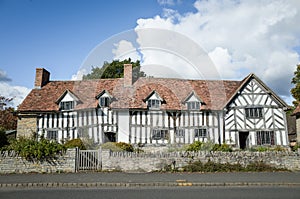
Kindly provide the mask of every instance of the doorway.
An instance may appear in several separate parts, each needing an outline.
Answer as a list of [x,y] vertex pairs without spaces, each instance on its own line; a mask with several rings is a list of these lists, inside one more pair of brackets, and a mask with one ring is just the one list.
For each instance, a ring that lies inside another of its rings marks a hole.
[[239,141],[240,149],[244,149],[247,148],[247,141],[249,134],[249,132],[239,132]]
[[105,134],[105,142],[116,142],[116,133],[114,132],[107,132],[103,133]]

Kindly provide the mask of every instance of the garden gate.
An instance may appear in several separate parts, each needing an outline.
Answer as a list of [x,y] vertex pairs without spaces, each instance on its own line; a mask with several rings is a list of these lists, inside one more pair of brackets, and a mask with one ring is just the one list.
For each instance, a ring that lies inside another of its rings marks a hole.
[[82,150],[78,149],[76,160],[76,169],[77,171],[84,170],[100,170],[101,168],[101,149],[97,150]]

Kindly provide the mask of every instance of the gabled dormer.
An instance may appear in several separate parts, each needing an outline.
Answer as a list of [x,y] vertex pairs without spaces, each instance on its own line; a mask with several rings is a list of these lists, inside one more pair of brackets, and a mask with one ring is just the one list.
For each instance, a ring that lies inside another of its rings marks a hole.
[[186,106],[188,110],[200,110],[201,106],[201,105],[203,102],[199,96],[193,91],[184,99],[183,103],[186,105]]
[[96,99],[98,99],[98,103],[100,107],[109,107],[110,103],[111,103],[113,98],[112,95],[110,95],[108,91],[104,90],[96,96]]
[[59,109],[63,111],[66,111],[73,110],[80,101],[78,97],[75,94],[68,90],[66,90],[56,101],[57,104],[59,104]]
[[146,102],[148,110],[149,109],[156,110],[160,109],[161,105],[164,101],[156,91],[155,90],[151,92],[146,99],[143,100]]

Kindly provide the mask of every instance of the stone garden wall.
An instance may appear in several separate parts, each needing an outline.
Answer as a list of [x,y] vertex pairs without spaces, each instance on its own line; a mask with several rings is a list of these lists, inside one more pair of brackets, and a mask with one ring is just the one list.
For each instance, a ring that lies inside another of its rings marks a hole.
[[1,153],[0,156],[0,174],[17,173],[47,173],[70,172],[75,172],[76,164],[75,166],[76,149],[68,149],[64,155],[56,157],[58,158],[56,159],[51,161],[37,162],[28,161],[21,157],[17,156],[12,152],[8,152],[6,151]]
[[260,161],[264,162],[269,165],[273,166],[277,168],[286,168],[290,170],[300,170],[300,157],[298,152],[248,152],[244,151],[240,152],[202,152],[204,151],[196,152],[180,152],[164,153],[166,152],[158,153],[139,153],[117,152],[112,152],[108,150],[102,150],[102,170],[112,170],[130,172],[147,172],[163,170],[167,166],[175,167],[180,170],[184,166],[191,162],[200,161],[204,163],[209,160],[218,163],[227,163],[234,164],[239,163],[242,165],[247,165],[254,162]]
[[[204,151],[196,152],[176,152],[166,153],[168,152],[144,153],[114,152],[108,150],[101,150],[101,159],[100,164],[103,171],[113,171],[136,172],[147,172],[164,170],[164,168],[169,167],[179,169],[187,165],[188,163],[201,160],[200,161],[204,163],[210,160],[217,163],[225,163],[246,165],[254,162],[261,161],[277,168],[286,168],[293,171],[300,171],[300,153],[298,152],[249,152],[245,151],[233,152],[202,152]],[[0,174],[15,173],[47,173],[70,172],[76,172],[77,164],[76,166],[77,149],[68,149],[65,154],[50,162],[34,162],[28,161],[11,153],[3,152],[0,155]]]

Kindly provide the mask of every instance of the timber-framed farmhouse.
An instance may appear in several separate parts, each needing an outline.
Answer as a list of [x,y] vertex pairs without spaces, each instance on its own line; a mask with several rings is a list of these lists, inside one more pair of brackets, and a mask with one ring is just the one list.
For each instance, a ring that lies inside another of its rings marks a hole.
[[202,80],[193,80],[143,77],[132,83],[132,68],[131,64],[124,64],[124,78],[74,81],[50,81],[50,73],[42,68],[36,68],[35,86],[18,108],[18,135],[27,136],[36,131],[39,135],[44,134],[46,138],[60,141],[77,138],[83,136],[87,136],[99,144],[110,141],[115,142],[123,142],[135,144],[163,145],[170,144],[187,144],[199,140],[204,142],[209,140],[215,143],[226,143],[242,149],[259,145],[276,145],[289,146],[286,117],[285,111],[287,104],[281,99],[256,76],[252,73],[240,81]]

